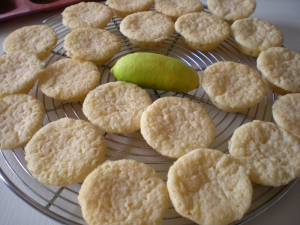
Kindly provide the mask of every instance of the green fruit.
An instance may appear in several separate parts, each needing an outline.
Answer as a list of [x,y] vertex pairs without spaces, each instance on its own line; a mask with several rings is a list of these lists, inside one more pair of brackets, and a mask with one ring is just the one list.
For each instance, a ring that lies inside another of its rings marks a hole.
[[185,63],[177,59],[162,55],[158,54],[142,52],[137,53],[129,54],[125,56],[118,60],[111,70],[111,72],[117,80],[122,81],[133,83],[143,88],[177,92],[187,92],[193,90],[199,86],[199,77],[195,69],[189,66]]

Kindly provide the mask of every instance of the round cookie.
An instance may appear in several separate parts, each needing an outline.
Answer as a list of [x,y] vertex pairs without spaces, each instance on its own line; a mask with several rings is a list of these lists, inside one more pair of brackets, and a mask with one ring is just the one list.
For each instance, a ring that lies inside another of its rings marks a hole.
[[120,32],[129,39],[130,42],[134,45],[136,45],[142,48],[150,48],[162,44],[164,40],[173,34],[174,30],[174,23],[171,18],[163,14],[150,11],[145,12],[138,12],[125,17],[120,24]]
[[84,219],[89,225],[98,224],[120,224],[124,225],[139,224],[161,224],[163,218],[168,208],[168,191],[164,182],[158,177],[153,168],[145,164],[129,159],[114,161],[107,161],[92,172],[84,181],[79,192],[78,199]]
[[25,52],[16,52],[12,53],[8,53],[0,56],[0,97],[3,97],[7,95],[14,94],[28,94],[33,87],[36,81],[41,75],[43,71],[44,67],[43,62],[39,60],[37,56],[31,53]]
[[113,11],[108,7],[102,4],[95,2],[80,2],[82,3],[75,4],[68,7],[66,7],[62,13],[62,24],[71,29],[84,28],[88,27],[104,29],[108,23],[109,23],[113,16]]
[[211,65],[206,68],[202,73],[202,85],[204,89],[210,98],[214,105],[221,109],[225,111],[232,112],[240,112],[247,109],[263,100],[266,94],[266,88],[264,83],[259,73],[259,72],[247,65],[234,62],[227,61],[225,62],[218,62]]
[[226,225],[234,221],[241,219],[251,205],[253,190],[251,182],[245,168],[237,164],[233,158],[229,155],[216,150],[200,148],[192,151],[178,159],[170,168],[168,174],[167,186],[171,200],[176,211],[182,216],[190,219],[198,224],[205,225],[217,224],[222,225]]
[[71,59],[61,59],[48,66],[45,70],[39,81],[39,87],[43,93],[49,97],[65,102],[66,101],[77,101],[81,100],[85,98],[89,91],[93,90],[99,84],[100,78],[100,73],[96,65],[91,62],[87,61]]
[[119,52],[122,46],[119,37],[112,33],[108,31],[102,29],[92,28],[79,28],[72,31],[68,34],[65,37],[64,47],[67,52],[65,53],[72,58],[76,59],[80,59],[90,61],[94,63],[98,66],[102,65],[110,60],[115,54]]
[[92,123],[96,125],[105,132],[123,134],[134,132],[140,129],[140,119],[143,112],[152,102],[149,94],[145,90],[134,84],[128,83],[121,81],[117,81],[100,85],[89,93],[85,99],[83,105],[83,113],[88,119]]
[[274,123],[255,120],[255,121],[247,123],[236,129],[229,143],[229,151],[230,153],[240,165],[244,166],[249,172],[250,179],[255,183],[268,186],[279,186],[287,184],[294,179],[300,176],[300,140],[287,131],[280,127]]
[[272,47],[279,47],[283,45],[284,39],[282,32],[278,28],[272,24],[268,22],[258,18],[246,18],[244,19],[240,19],[234,22],[231,26],[231,32],[233,37],[235,41],[236,48],[243,53],[249,55],[253,57],[258,57],[261,51],[264,51]]
[[256,0],[208,0],[207,3],[208,8],[211,13],[223,19],[229,23],[231,24],[235,21],[239,19],[247,18],[248,17],[255,11],[256,7]]
[[280,47],[273,47],[269,49],[260,53],[257,59],[257,67],[260,71],[265,82],[269,88],[275,92],[280,94],[284,94],[296,92],[300,92],[300,54],[286,48]]
[[18,148],[24,146],[41,127],[43,122],[45,110],[41,102],[35,98],[29,95],[23,94],[16,94],[14,95],[10,95],[0,98],[0,149],[5,150]]
[[25,148],[26,153],[25,158],[28,169],[31,173],[39,182],[50,185],[61,186],[68,186],[80,182],[99,165],[103,162],[105,158],[106,142],[98,128],[90,123],[82,120],[77,120],[69,118],[63,118],[46,125],[37,132],[28,143]]
[[203,10],[204,8],[202,3],[198,0],[155,0],[155,10],[168,16],[172,18],[173,21],[175,21],[181,16],[188,13],[193,12],[199,12]]
[[104,3],[107,5],[112,9],[115,15],[121,18],[124,18],[129,15],[137,12],[148,11],[154,3],[154,0],[108,0]]
[[210,51],[216,48],[220,45],[222,41],[229,37],[230,33],[230,27],[228,23],[218,17],[206,12],[193,12],[195,13],[190,13],[180,16],[175,23],[175,30],[180,34],[183,41],[188,47],[195,50],[206,51]]
[[282,96],[279,97],[274,103],[272,107],[272,111],[273,117],[275,121],[278,125],[294,135],[299,139],[300,139],[300,113],[299,115],[300,109],[300,93],[295,93],[293,94],[289,94]]
[[143,113],[141,119],[141,132],[144,138],[149,145],[162,155],[172,158],[178,158],[197,148],[209,146],[213,140],[215,135],[215,127],[214,123],[205,110],[200,104],[183,98],[175,97],[164,97],[158,99],[147,108]]
[[6,38],[3,43],[3,48],[6,53],[18,52],[22,51],[23,52],[29,52],[37,55],[41,61],[42,60],[46,59],[50,54],[58,39],[58,35],[56,33],[53,28],[48,25],[32,25],[30,26],[25,26],[16,30],[10,34]]

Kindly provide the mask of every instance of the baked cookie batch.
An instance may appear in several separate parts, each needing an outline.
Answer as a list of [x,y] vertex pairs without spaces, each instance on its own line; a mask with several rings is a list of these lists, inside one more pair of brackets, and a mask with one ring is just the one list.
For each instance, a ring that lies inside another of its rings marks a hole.
[[[282,47],[284,40],[282,32],[275,26],[259,18],[249,18],[256,8],[256,0],[208,0],[207,5],[210,13],[204,11],[202,3],[196,0],[107,0],[104,5],[94,2],[83,2],[67,7],[62,13],[62,23],[71,30],[65,37],[64,46],[68,57],[55,62],[44,68],[43,62],[50,54],[58,39],[54,29],[47,25],[38,25],[23,27],[10,34],[3,43],[4,55],[0,56],[0,148],[4,150],[25,147],[25,158],[29,172],[39,181],[47,185],[67,186],[83,181],[78,198],[84,218],[88,224],[160,224],[166,214],[169,198],[175,209],[180,215],[200,224],[228,224],[242,218],[251,205],[253,191],[252,182],[268,186],[284,185],[300,176],[300,73],[300,54]],[[275,123],[255,120],[242,125],[235,130],[228,144],[229,154],[209,148],[215,137],[215,123],[200,104],[188,99],[176,97],[164,97],[153,101],[147,91],[134,84],[119,81],[100,84],[101,75],[97,67],[111,60],[122,49],[121,38],[104,29],[114,16],[121,18],[120,31],[131,44],[148,49],[160,45],[176,31],[186,46],[193,51],[212,51],[231,35],[236,47],[240,52],[257,58],[257,70],[241,63],[227,61],[214,63],[201,72],[201,84],[214,106],[226,112],[241,112],[263,101],[266,95],[266,87],[281,95],[273,104],[272,112]],[[105,162],[106,142],[102,132],[122,135],[139,130],[148,144],[160,154],[175,161],[168,171],[167,182],[163,181],[149,165],[129,159]],[[28,94],[37,81],[41,91],[49,97],[62,102],[83,101],[82,110],[88,121],[65,118],[49,123],[42,127],[45,113],[42,103]],[[156,11],[148,11],[153,6]]]

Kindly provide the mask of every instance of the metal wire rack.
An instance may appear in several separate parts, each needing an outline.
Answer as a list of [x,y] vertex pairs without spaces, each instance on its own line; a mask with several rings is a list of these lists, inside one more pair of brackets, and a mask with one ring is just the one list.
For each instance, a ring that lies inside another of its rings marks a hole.
[[[77,200],[78,193],[81,183],[66,187],[57,187],[40,184],[29,172],[24,161],[25,152],[23,148],[0,152],[0,177],[9,188],[22,199],[46,215],[64,224],[85,224]],[[144,51],[158,53],[179,59],[196,69],[199,73],[208,66],[219,61],[232,61],[248,65],[256,69],[256,60],[239,52],[235,47],[232,37],[227,39],[215,50],[210,52],[192,51],[187,48],[180,39],[180,35],[174,32],[162,45],[149,49],[141,49],[130,44],[128,40],[119,32],[120,18],[114,17],[105,29],[119,36],[122,43],[122,48],[111,61],[99,68],[102,75],[100,84],[116,81],[110,73],[110,69],[120,57],[133,52]],[[154,101],[158,98],[165,96],[177,96],[197,102],[205,108],[216,125],[216,136],[210,148],[217,149],[223,152],[227,152],[229,139],[236,128],[245,123],[255,120],[273,121],[271,107],[277,96],[269,90],[263,101],[247,110],[240,113],[228,113],[216,108],[200,85],[198,88],[188,93],[177,93],[152,90],[147,90]],[[172,160],[162,157],[146,143],[139,131],[134,133],[123,135],[108,134],[104,133],[108,146],[106,155],[107,159],[114,160],[126,158],[134,159],[152,166],[161,178],[166,181],[169,167],[173,164]],[[254,192],[251,207],[242,219],[232,224],[242,224],[263,212],[284,196],[297,180],[295,180],[288,185],[275,188],[253,184]],[[43,125],[64,117],[87,120],[82,112],[82,102],[61,103],[44,95],[36,85],[30,93],[41,101],[45,108],[45,119]],[[42,22],[54,28],[59,37],[57,45],[53,49],[51,56],[45,60],[45,66],[66,57],[63,45],[65,35],[71,31],[62,24],[62,18],[60,14]],[[194,224],[193,222],[178,215],[170,202],[169,207],[162,224]]]

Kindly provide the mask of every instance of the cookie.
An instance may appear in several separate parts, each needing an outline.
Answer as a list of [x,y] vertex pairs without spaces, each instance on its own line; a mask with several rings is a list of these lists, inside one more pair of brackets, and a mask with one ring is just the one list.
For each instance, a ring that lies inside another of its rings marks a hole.
[[229,37],[230,33],[230,27],[228,23],[218,17],[206,12],[193,12],[195,13],[190,13],[180,16],[175,23],[175,29],[181,36],[181,38],[188,48],[193,49],[193,50],[208,51],[214,50],[216,48],[220,45],[222,41]]
[[108,31],[102,29],[92,28],[79,28],[72,31],[68,34],[65,37],[64,47],[68,56],[75,59],[79,59],[93,62],[98,66],[102,65],[110,60],[115,54],[119,52],[122,46],[119,37],[112,33]]
[[20,52],[29,52],[37,55],[41,61],[42,60],[46,59],[50,54],[53,48],[57,44],[58,36],[53,28],[48,25],[32,25],[30,26],[25,26],[16,30],[7,36],[3,43],[3,50],[7,53]]
[[96,125],[105,132],[121,134],[131,133],[140,129],[140,119],[143,112],[152,102],[149,94],[145,90],[134,84],[128,83],[121,81],[117,81],[100,85],[89,93],[85,99],[83,105],[83,113],[88,119],[92,123]]
[[0,149],[5,150],[18,148],[24,146],[41,127],[43,122],[45,112],[43,104],[38,100],[30,95],[22,94],[13,94],[15,95],[10,95],[0,98]]
[[154,47],[163,43],[163,41],[173,34],[174,30],[174,23],[171,18],[163,14],[151,11],[145,12],[138,12],[125,17],[120,24],[120,32],[129,39],[130,42],[134,45],[136,45],[142,48],[149,48]]
[[300,140],[287,131],[280,127],[274,123],[255,120],[255,121],[244,124],[235,130],[229,143],[229,151],[230,153],[240,165],[244,166],[249,172],[250,179],[255,183],[268,186],[275,186],[275,187],[287,184],[294,179],[300,176]]
[[169,195],[175,209],[179,214],[199,224],[204,225],[219,224],[225,225],[242,218],[249,208],[251,204],[253,191],[252,185],[248,175],[244,167],[238,165],[232,157],[217,150],[200,148],[192,151],[181,157],[170,167],[168,174],[167,187],[169,191]]
[[35,178],[40,182],[44,184],[59,186],[68,186],[80,182],[99,165],[105,161],[106,141],[97,127],[86,121],[67,118],[63,118],[46,125],[36,132],[25,148],[26,153],[25,158],[28,169]]
[[183,98],[175,97],[165,97],[155,100],[143,113],[141,119],[141,133],[148,144],[160,154],[172,158],[178,158],[197,148],[209,146],[213,140],[215,135],[215,127],[214,123],[205,110],[200,104]]
[[35,83],[39,78],[42,74],[44,67],[43,62],[39,60],[39,58],[34,54],[26,52],[16,52],[12,53],[8,53],[0,56],[0,97],[3,97],[7,95],[14,94],[28,94],[33,87]]
[[88,92],[96,88],[99,83],[101,75],[96,65],[91,62],[87,61],[71,59],[61,59],[48,66],[45,70],[39,81],[39,87],[44,94],[50,97],[63,102],[72,102],[81,100],[85,98]]
[[259,73],[259,72],[247,65],[228,61],[224,62],[218,62],[211,65],[206,68],[202,73],[202,85],[204,89],[208,95],[215,106],[225,111],[230,112],[240,112],[247,109],[263,100],[266,94],[266,88],[264,83]]
[[89,224],[122,224],[126,225],[137,224],[161,224],[163,218],[168,208],[168,191],[164,182],[158,177],[153,168],[145,164],[129,159],[124,159],[116,161],[108,161],[97,168],[84,180],[79,192],[78,199],[84,219]]

